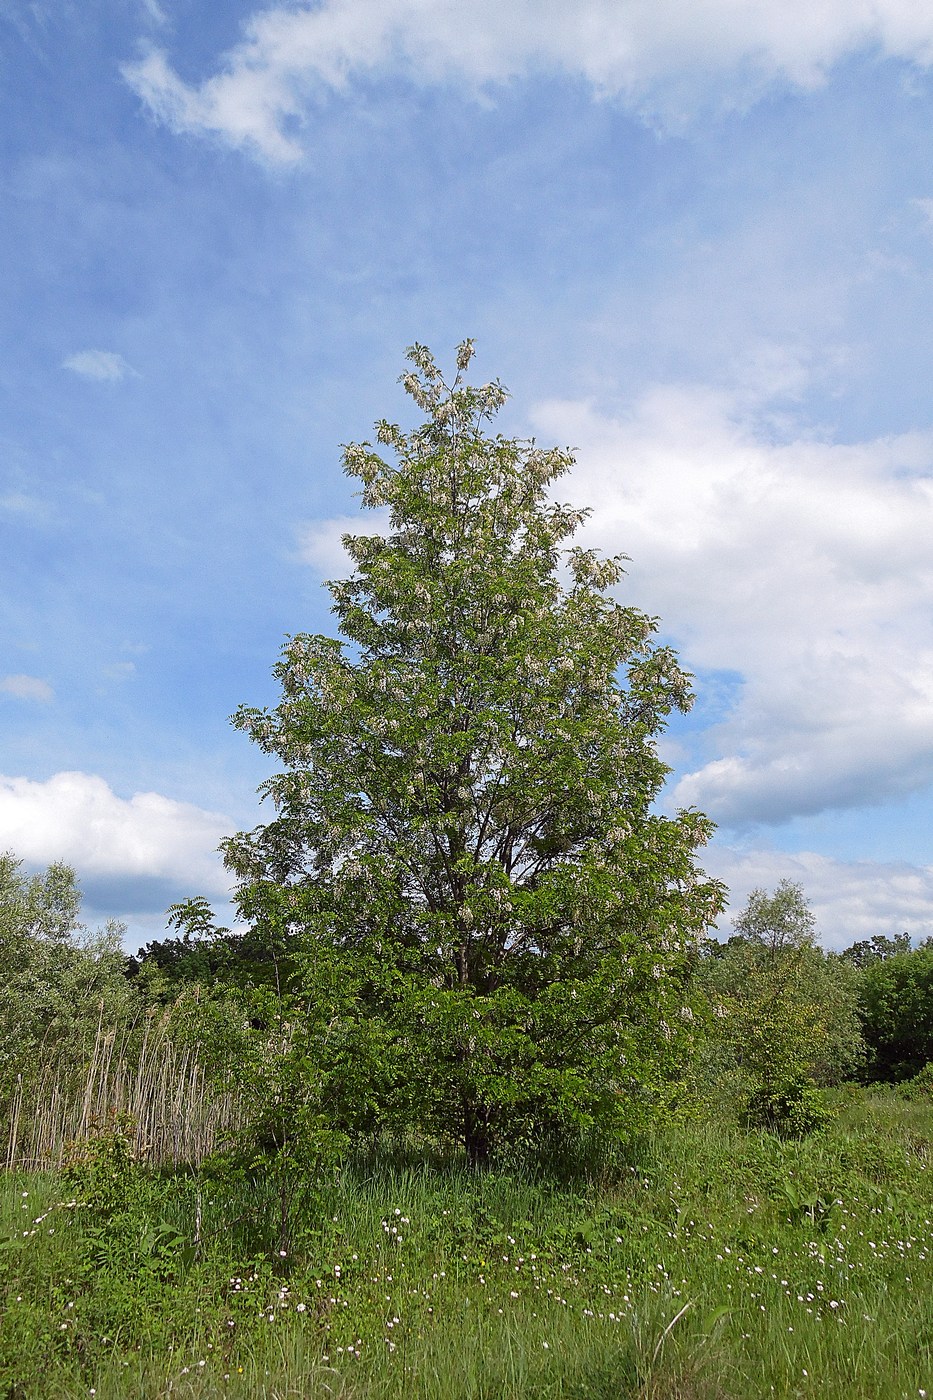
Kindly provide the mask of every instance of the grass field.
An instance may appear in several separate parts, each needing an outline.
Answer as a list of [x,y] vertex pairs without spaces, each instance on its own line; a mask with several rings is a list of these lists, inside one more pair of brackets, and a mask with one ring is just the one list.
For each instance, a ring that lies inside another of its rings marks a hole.
[[688,1120],[640,1144],[593,1182],[501,1171],[470,1175],[455,1161],[389,1149],[357,1157],[313,1187],[261,1174],[161,1173],[124,1160],[118,1139],[101,1141],[96,1160],[63,1175],[7,1173],[0,1183],[0,1394],[10,1397],[364,1397],[368,1400],[614,1399],[624,1397],[840,1397],[933,1397],[933,1107],[852,1089],[838,1092],[836,1120],[825,1134],[794,1142]]

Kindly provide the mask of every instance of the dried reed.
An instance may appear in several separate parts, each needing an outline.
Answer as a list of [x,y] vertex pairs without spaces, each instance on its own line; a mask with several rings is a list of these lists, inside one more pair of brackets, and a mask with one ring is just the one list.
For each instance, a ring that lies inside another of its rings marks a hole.
[[150,1007],[143,1017],[105,1027],[101,1011],[92,1043],[79,1054],[73,1045],[49,1049],[31,1073],[19,1073],[6,1106],[6,1168],[48,1169],[60,1167],[71,1144],[88,1138],[95,1125],[112,1113],[126,1114],[135,1125],[136,1158],[155,1164],[198,1163],[218,1146],[221,1139],[236,1130],[241,1116],[235,1094],[213,1091],[194,1051],[172,1035],[172,1007],[160,1012]]

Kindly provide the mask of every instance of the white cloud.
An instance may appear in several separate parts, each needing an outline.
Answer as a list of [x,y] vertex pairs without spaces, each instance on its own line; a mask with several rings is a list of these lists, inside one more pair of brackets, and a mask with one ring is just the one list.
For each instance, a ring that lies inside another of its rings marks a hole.
[[380,509],[352,516],[342,516],[309,522],[300,528],[298,553],[301,561],[308,564],[323,577],[343,577],[353,567],[341,540],[345,534],[375,534],[383,532],[388,528],[388,509]]
[[122,356],[116,353],[97,349],[88,349],[71,355],[62,362],[62,367],[67,369],[84,378],[104,382],[116,382],[135,372]]
[[553,402],[539,406],[532,419],[541,436],[576,446],[578,465],[561,495],[597,505],[587,533],[600,547],[632,556],[626,596],[660,618],[691,669],[738,672],[743,679],[730,715],[707,736],[709,760],[680,780],[673,797],[681,804],[695,804],[725,824],[783,820],[793,815],[880,801],[925,787],[933,773],[933,434],[911,434],[848,445],[806,439],[776,443],[747,400],[706,388],[655,387],[625,417],[609,418],[587,403]]
[[141,0],[143,10],[150,21],[159,26],[166,26],[169,22],[168,17],[162,7],[157,0]]
[[51,702],[54,697],[54,692],[51,686],[43,680],[24,674],[13,674],[0,679],[0,690],[20,699],[45,703]]
[[816,916],[819,939],[824,946],[839,950],[855,942],[878,934],[892,936],[906,930],[916,939],[933,935],[933,866],[916,866],[904,862],[840,861],[809,851],[790,853],[773,850],[737,851],[715,841],[705,854],[704,865],[708,872],[724,880],[730,888],[730,912],[719,921],[722,936],[731,933],[730,920],[741,910],[752,888],[774,889],[782,878],[800,882]]
[[925,227],[929,229],[933,229],[933,198],[925,197],[918,197],[911,200],[911,204],[919,210],[924,222]]
[[0,510],[4,513],[38,521],[48,516],[48,505],[40,499],[21,492],[11,492],[0,497]]
[[460,0],[324,0],[259,10],[246,24],[243,41],[220,58],[217,72],[197,86],[182,81],[160,50],[124,67],[124,75],[155,116],[176,130],[211,133],[276,163],[296,160],[302,153],[295,131],[314,89],[343,89],[355,76],[393,71],[423,85],[448,81],[479,87],[503,83],[538,70],[584,79],[600,95],[619,98],[650,119],[675,125],[702,106],[744,106],[776,81],[807,89],[819,84],[833,65],[854,51],[870,50],[923,65],[933,63],[933,9],[914,0],[785,0],[779,5],[747,0],[578,0],[473,0],[466,13]]
[[136,664],[131,661],[120,661],[106,665],[103,669],[103,675],[108,679],[119,681],[126,681],[134,678],[136,673]]
[[45,865],[56,859],[74,865],[80,876],[123,880],[144,879],[174,881],[184,891],[226,895],[230,884],[216,850],[220,839],[236,830],[233,821],[222,814],[171,799],[154,792],[137,793],[128,799],[119,798],[101,777],[79,772],[61,772],[45,781],[0,776],[0,850],[8,850],[32,865]]

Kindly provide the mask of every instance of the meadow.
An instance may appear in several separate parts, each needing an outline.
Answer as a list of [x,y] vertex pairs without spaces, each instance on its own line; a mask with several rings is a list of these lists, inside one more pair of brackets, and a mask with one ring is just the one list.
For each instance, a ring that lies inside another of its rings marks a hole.
[[209,1159],[194,1171],[135,1162],[125,1120],[107,1121],[59,1172],[7,1171],[0,1182],[0,1393],[14,1400],[95,1397],[351,1397],[408,1400],[619,1400],[623,1397],[742,1400],[763,1396],[886,1399],[933,1396],[933,1104],[895,1092],[845,1086],[828,1094],[835,1114],[825,1131],[793,1140],[688,1113],[614,1155],[580,1165],[503,1163],[483,1173],[423,1143],[377,1143],[314,1175],[233,1168],[229,1158]]

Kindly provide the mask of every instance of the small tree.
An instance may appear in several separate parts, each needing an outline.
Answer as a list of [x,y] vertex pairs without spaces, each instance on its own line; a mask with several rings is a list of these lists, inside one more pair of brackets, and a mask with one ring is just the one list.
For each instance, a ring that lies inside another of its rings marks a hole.
[[744,909],[732,922],[736,935],[759,949],[766,950],[774,960],[782,953],[813,945],[817,923],[800,884],[783,878],[778,884],[772,896],[759,887],[751,891]]
[[365,443],[345,448],[345,471],[361,481],[364,508],[389,507],[389,533],[344,536],[354,573],[328,585],[343,640],[300,634],[289,641],[276,671],[284,694],[275,710],[240,708],[233,722],[285,766],[263,786],[277,809],[273,821],[225,843],[242,915],[274,937],[302,935],[303,1053],[319,1067],[332,1064],[331,1101],[349,1115],[348,1074],[357,1111],[368,1124],[389,1118],[459,1136],[472,1163],[482,1162],[497,1139],[597,1123],[625,1133],[646,1120],[681,1067],[691,1016],[683,992],[687,955],[721,906],[721,888],[698,873],[693,856],[712,824],[697,811],[662,817],[652,809],[667,772],[654,743],[669,711],[690,705],[689,681],[669,649],[654,642],[654,620],[612,598],[623,564],[567,543],[587,513],[552,501],[547,491],[572,463],[569,453],[483,432],[507,396],[498,382],[470,388],[463,379],[473,351],[469,340],[458,348],[456,379],[448,386],[426,348],[415,346],[402,382],[427,420],[410,434],[387,422],[377,424],[378,441],[397,455],[392,465]]
[[815,919],[800,884],[784,879],[772,895],[761,889],[751,891],[745,908],[732,922],[737,934],[724,945],[709,945],[698,978],[717,1012],[712,1048],[720,1070],[731,1067],[741,1071],[753,1106],[758,1105],[765,1120],[779,1118],[815,1085],[829,1085],[846,1077],[860,1064],[864,1051],[857,1011],[857,974],[852,964],[840,957],[825,954],[815,941]]

